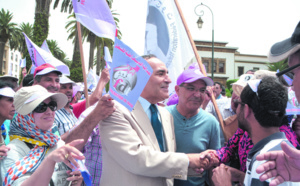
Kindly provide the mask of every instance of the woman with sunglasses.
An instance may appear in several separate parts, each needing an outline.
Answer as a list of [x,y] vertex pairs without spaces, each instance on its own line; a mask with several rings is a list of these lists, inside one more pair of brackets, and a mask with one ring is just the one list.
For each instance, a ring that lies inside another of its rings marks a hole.
[[3,161],[0,166],[3,185],[7,186],[12,185],[44,185],[63,186],[71,184],[72,185],[81,185],[83,179],[79,171],[75,171],[71,172],[71,169],[79,168],[79,166],[75,159],[81,160],[84,159],[83,154],[73,147],[83,142],[83,140],[76,140],[66,145],[59,137],[49,131],[51,130],[54,120],[55,111],[63,107],[67,103],[67,98],[64,94],[58,93],[49,93],[46,89],[38,85],[29,87],[24,87],[17,91],[14,98],[14,103],[17,113],[16,119],[11,125],[11,129],[10,133],[11,141],[8,145],[11,149],[8,153],[8,155]]

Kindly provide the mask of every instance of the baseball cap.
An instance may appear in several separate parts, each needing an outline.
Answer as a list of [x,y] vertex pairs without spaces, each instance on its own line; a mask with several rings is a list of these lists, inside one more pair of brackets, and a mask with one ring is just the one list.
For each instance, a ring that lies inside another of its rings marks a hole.
[[190,83],[196,81],[200,79],[204,81],[205,82],[207,86],[213,86],[213,80],[211,78],[207,77],[206,77],[201,73],[199,69],[195,68],[193,69],[188,69],[183,71],[179,76],[177,80],[177,85],[181,85],[183,83]]
[[0,91],[0,95],[7,97],[14,97],[15,93],[15,91],[10,87],[3,87],[5,88],[1,88]]
[[39,104],[45,100],[45,99],[50,98],[56,102],[57,102],[57,108],[58,110],[62,108],[66,105],[68,100],[67,96],[61,93],[52,93],[48,92],[45,88],[39,85],[33,85],[35,86],[23,87],[16,92],[14,98],[14,104],[16,111],[22,115],[26,115],[32,112]]
[[178,104],[178,96],[175,91],[168,99],[167,104],[166,102],[167,106]]
[[243,89],[247,84],[248,81],[252,79],[256,79],[254,75],[252,74],[243,74],[243,76],[242,74],[237,82],[231,84],[232,86],[232,88],[234,92],[237,96],[241,96],[240,95]]
[[9,79],[9,78],[15,81],[19,81],[17,80],[19,79],[10,75],[4,75],[0,77],[0,81],[2,79]]
[[74,86],[77,86],[77,84],[66,76],[62,75],[60,78],[60,84],[66,84],[70,83]]
[[47,74],[51,72],[56,72],[60,75],[62,75],[62,73],[55,67],[48,63],[44,63],[46,64],[43,64],[35,68],[34,74],[34,78],[37,75],[43,75]]
[[280,42],[275,43],[271,48],[269,53],[268,58],[271,63],[278,62],[285,59],[300,49],[300,22],[299,22],[294,31],[291,37]]

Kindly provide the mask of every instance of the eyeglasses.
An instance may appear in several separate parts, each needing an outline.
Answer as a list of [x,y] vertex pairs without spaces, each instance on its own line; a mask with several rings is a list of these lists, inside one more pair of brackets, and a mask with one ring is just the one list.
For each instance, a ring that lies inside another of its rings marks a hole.
[[298,65],[295,65],[286,69],[281,71],[277,73],[276,74],[277,77],[279,77],[288,72],[291,71],[296,68],[300,66],[300,64],[296,64]]
[[200,93],[204,94],[206,91],[206,87],[205,87],[198,89],[194,89],[196,88],[192,86],[188,86],[180,85],[180,87],[184,87],[187,91],[195,93],[199,91]]
[[51,101],[47,104],[43,102],[38,105],[34,110],[34,112],[38,113],[42,113],[46,111],[48,107],[53,111],[56,111],[57,109],[57,103],[55,101]]
[[246,104],[242,102],[241,102],[237,99],[235,99],[233,100],[235,108],[239,107],[238,106],[238,104],[241,104],[243,106]]

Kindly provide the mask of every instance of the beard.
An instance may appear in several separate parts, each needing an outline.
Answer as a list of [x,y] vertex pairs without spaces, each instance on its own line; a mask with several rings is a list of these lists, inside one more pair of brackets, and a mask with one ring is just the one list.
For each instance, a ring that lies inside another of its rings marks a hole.
[[245,131],[249,132],[247,133],[250,134],[250,129],[251,129],[249,124],[245,119],[243,114],[241,113],[243,112],[240,112],[237,117],[238,121],[238,127],[244,131]]

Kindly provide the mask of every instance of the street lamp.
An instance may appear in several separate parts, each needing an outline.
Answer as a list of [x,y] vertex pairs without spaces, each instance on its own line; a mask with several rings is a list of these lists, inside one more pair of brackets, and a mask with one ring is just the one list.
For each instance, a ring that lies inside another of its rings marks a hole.
[[207,7],[210,11],[212,15],[212,56],[211,73],[211,78],[213,81],[214,77],[214,16],[212,11],[208,6],[203,4],[202,2],[201,4],[197,5],[194,10],[196,15],[200,17],[199,18],[197,22],[198,28],[200,29],[202,28],[203,20],[201,18],[204,14],[203,10],[200,11],[200,14],[197,13],[196,9],[201,6],[203,6]]

